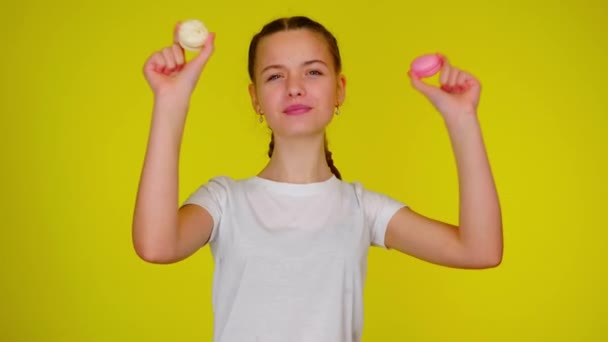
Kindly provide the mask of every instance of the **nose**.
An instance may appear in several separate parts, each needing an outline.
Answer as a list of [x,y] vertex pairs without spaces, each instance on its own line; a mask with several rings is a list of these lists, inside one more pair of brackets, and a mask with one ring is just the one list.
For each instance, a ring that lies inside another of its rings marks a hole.
[[305,95],[305,89],[301,81],[301,80],[296,77],[290,77],[287,83],[287,85],[288,89],[287,89],[289,97],[299,97]]

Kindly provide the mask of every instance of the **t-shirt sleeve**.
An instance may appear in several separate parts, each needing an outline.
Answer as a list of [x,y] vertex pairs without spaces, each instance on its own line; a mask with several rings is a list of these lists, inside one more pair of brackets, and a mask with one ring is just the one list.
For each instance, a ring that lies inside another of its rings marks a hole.
[[395,213],[401,208],[407,205],[387,195],[366,189],[362,185],[360,189],[361,193],[362,204],[366,223],[370,230],[370,242],[372,246],[377,246],[386,249],[385,240],[385,235],[388,223]]
[[211,179],[206,183],[202,185],[188,196],[182,205],[192,204],[197,205],[207,210],[213,219],[213,227],[209,241],[209,242],[213,242],[218,234],[218,231],[227,200],[229,183],[230,179],[224,176],[219,176]]

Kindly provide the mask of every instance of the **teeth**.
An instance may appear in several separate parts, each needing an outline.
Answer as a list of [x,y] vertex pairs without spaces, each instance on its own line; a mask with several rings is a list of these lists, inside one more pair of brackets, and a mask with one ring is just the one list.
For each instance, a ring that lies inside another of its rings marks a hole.
[[208,34],[208,30],[202,22],[198,20],[188,20],[181,23],[178,33],[179,44],[185,49],[191,51],[198,51],[204,44],[207,38]]

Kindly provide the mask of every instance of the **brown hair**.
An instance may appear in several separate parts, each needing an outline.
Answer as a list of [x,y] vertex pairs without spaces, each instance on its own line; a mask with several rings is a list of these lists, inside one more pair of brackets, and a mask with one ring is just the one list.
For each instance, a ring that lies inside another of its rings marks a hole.
[[[306,29],[319,34],[324,38],[327,43],[330,52],[333,58],[334,66],[336,74],[340,74],[342,65],[337,40],[323,25],[305,16],[288,17],[280,18],[270,22],[263,27],[262,30],[253,37],[249,47],[248,62],[248,72],[251,81],[255,83],[255,76],[254,71],[256,58],[257,46],[262,38],[278,32],[301,29]],[[324,137],[325,154],[326,160],[329,167],[332,172],[338,179],[342,179],[340,173],[334,164],[331,151],[329,151],[327,137]],[[274,134],[271,132],[271,140],[269,144],[268,156],[271,157],[274,149]]]

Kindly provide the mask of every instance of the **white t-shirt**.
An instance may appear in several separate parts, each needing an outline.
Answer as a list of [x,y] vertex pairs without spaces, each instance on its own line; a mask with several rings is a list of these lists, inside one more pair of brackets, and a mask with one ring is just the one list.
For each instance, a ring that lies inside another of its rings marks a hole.
[[203,185],[190,195],[184,204],[195,204],[206,208],[215,221],[209,242],[215,265],[212,288],[212,302],[214,314],[214,342],[310,342],[360,342],[363,325],[363,291],[367,267],[368,248],[373,245],[385,248],[384,240],[387,223],[395,212],[405,205],[385,195],[364,189],[360,183],[342,181],[334,176],[325,181],[304,184],[282,183],[255,176],[247,179],[237,180],[219,175]]

